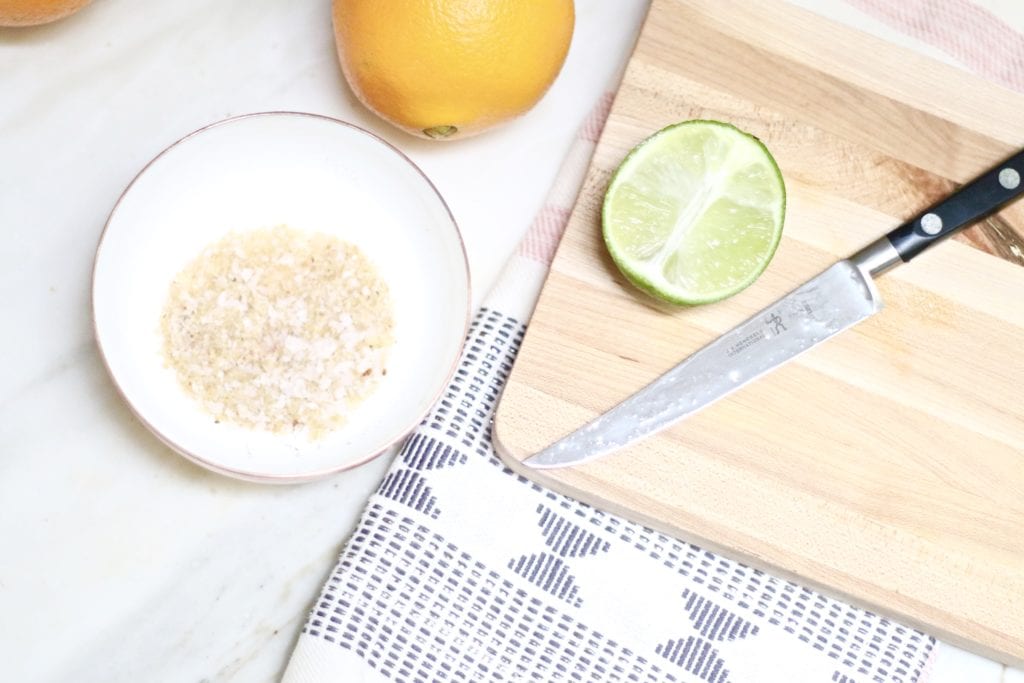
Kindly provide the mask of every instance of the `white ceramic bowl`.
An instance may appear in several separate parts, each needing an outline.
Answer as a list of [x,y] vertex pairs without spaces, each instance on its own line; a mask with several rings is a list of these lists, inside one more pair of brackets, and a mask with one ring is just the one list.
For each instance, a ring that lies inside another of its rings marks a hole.
[[[376,456],[413,429],[443,391],[454,370],[468,326],[470,299],[468,267],[460,233],[444,201],[424,174],[403,154],[373,134],[342,121],[311,114],[276,112],[235,117],[204,128],[168,147],[138,174],[113,208],[98,245],[93,276],[93,316],[99,348],[113,380],[133,411],[167,445],[200,465],[227,475],[255,481],[286,483],[313,479],[359,465]],[[205,247],[231,231],[280,225],[332,234],[360,247],[390,287],[396,327],[387,373],[370,396],[351,413],[345,425],[316,441],[300,434],[276,435],[218,423],[182,390],[173,371],[164,366],[160,318],[172,278]]]

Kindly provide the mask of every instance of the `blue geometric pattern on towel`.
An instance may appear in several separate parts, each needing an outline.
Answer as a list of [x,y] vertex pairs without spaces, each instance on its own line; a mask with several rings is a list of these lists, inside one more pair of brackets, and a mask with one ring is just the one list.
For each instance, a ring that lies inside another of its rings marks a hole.
[[546,544],[555,552],[564,557],[580,557],[609,551],[609,543],[592,533],[556,514],[549,508],[542,504],[538,506],[537,511],[540,515],[539,524]]
[[572,605],[577,608],[582,605],[582,600],[577,596],[578,592],[574,577],[570,574],[568,565],[558,557],[543,553],[526,556],[521,556],[517,559],[509,561],[508,567],[521,576],[551,595]]
[[725,640],[734,640],[757,634],[759,628],[744,620],[737,615],[688,589],[682,592],[682,597],[686,600],[685,609],[688,615],[702,636],[710,640],[720,641]]
[[402,466],[393,466],[380,485],[378,493],[436,519],[440,513],[434,493],[422,471],[438,469],[463,464],[467,461],[467,456],[453,447],[423,434],[413,434],[405,444],[397,461]]
[[670,640],[665,644],[656,646],[656,652],[670,661],[701,678],[708,683],[729,683],[729,671],[724,667],[725,661],[711,644],[699,638],[690,635],[684,639]]
[[555,513],[548,507],[542,504],[536,508],[539,515],[539,525],[544,542],[557,556],[547,553],[524,555],[509,561],[508,567],[546,592],[577,607],[583,604],[568,563],[561,558],[577,558],[609,551],[609,543]]

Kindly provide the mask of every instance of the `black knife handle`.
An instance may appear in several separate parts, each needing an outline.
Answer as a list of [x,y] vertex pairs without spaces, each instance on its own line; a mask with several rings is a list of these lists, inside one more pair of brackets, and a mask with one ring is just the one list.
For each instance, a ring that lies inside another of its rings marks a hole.
[[1021,151],[973,180],[954,193],[892,231],[887,236],[904,263],[909,261],[929,247],[965,227],[996,211],[1004,205],[1024,193],[1024,151]]

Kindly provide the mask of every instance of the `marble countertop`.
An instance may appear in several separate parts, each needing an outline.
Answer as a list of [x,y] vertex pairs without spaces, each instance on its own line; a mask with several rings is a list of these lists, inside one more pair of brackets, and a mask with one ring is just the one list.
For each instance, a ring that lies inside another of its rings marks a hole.
[[[568,61],[552,90],[529,115],[489,134],[449,145],[416,140],[391,128],[360,107],[346,87],[335,59],[328,0],[292,4],[275,0],[98,1],[70,19],[39,28],[0,29],[0,302],[4,320],[0,351],[0,655],[6,681],[266,681],[278,678],[313,599],[390,456],[315,484],[275,488],[238,482],[201,470],[167,449],[130,415],[108,380],[92,338],[89,298],[90,272],[95,246],[110,207],[141,166],[172,141],[210,122],[237,114],[270,110],[310,111],[346,119],[380,134],[410,155],[437,184],[463,230],[471,265],[475,302],[479,302],[539,207],[580,122],[605,90],[613,89],[648,5],[645,0],[577,0],[577,27]],[[931,681],[1024,681],[1023,674],[946,646],[936,659]],[[800,4],[949,61],[951,57],[899,33],[864,12],[865,2],[800,0]],[[985,0],[1001,11],[1016,11],[1004,0]]]

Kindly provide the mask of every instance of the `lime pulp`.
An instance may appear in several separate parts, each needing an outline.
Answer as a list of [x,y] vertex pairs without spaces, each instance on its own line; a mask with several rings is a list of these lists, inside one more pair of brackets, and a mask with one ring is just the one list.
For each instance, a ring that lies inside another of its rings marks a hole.
[[676,304],[691,305],[713,302],[732,296],[753,283],[768,265],[781,239],[786,203],[785,185],[776,162],[761,141],[729,124],[696,119],[666,127],[637,145],[617,169],[606,193],[602,211],[603,235],[607,247],[618,268],[634,285],[663,300]]

